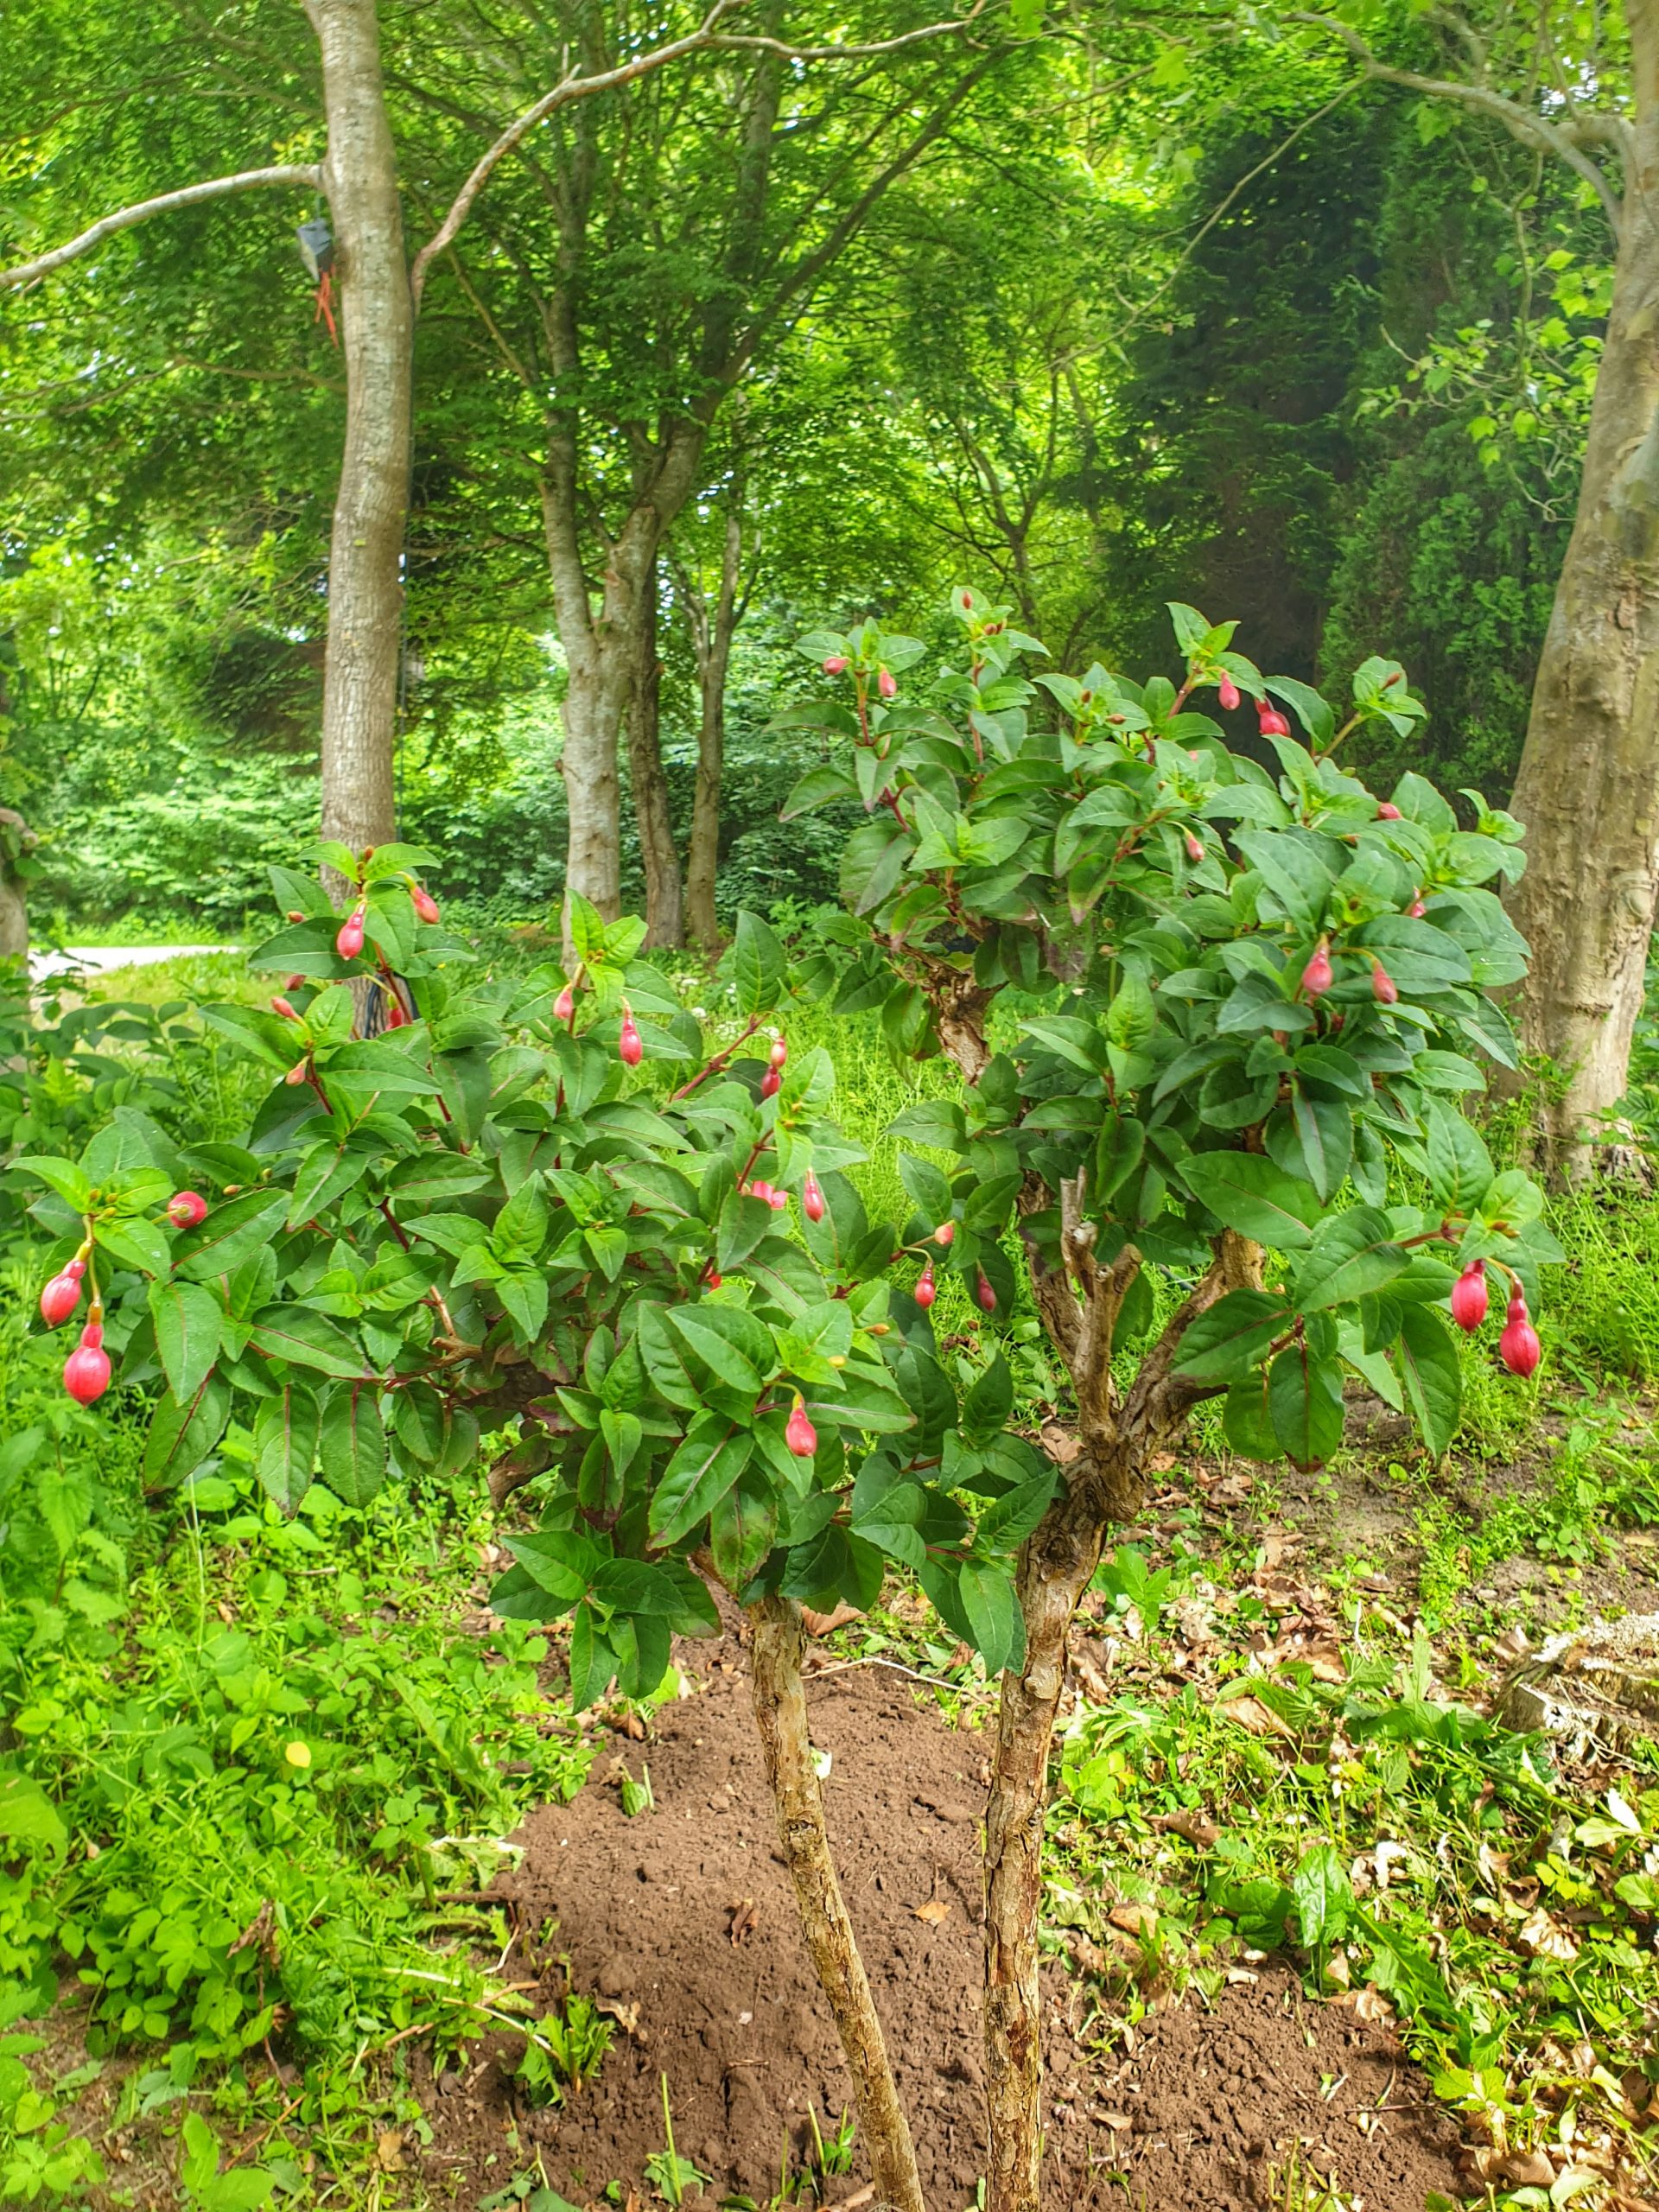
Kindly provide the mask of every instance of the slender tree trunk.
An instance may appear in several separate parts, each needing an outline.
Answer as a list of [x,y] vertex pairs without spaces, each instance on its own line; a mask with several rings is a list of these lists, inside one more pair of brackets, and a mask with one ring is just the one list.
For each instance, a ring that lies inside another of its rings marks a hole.
[[0,959],[25,957],[29,949],[26,860],[39,841],[19,814],[10,809],[0,807]]
[[658,575],[654,559],[641,598],[634,684],[628,711],[629,764],[635,815],[646,883],[646,947],[677,946],[683,942],[683,897],[678,855],[673,836],[669,791],[660,747],[660,663],[658,641]]
[[1659,893],[1659,0],[1633,0],[1629,10],[1637,110],[1609,321],[1597,381],[1579,504],[1541,658],[1513,804],[1526,826],[1527,872],[1510,896],[1512,916],[1531,944],[1531,971],[1518,993],[1522,1042],[1528,1053],[1547,1055],[1567,1076],[1561,1094],[1547,1103],[1544,1142],[1555,1164],[1570,1171],[1582,1163],[1585,1125],[1623,1095]]
[[698,673],[700,703],[697,766],[686,875],[686,918],[693,939],[710,958],[720,950],[720,937],[715,906],[725,725],[725,697],[732,645],[739,613],[739,587],[742,546],[741,517],[735,490],[727,522],[719,585],[712,613],[688,582],[683,594],[691,626]]
[[323,181],[332,213],[347,395],[346,434],[330,550],[321,756],[322,832],[353,847],[389,842],[395,834],[393,764],[403,597],[401,568],[410,464],[413,320],[392,138],[385,107],[374,0],[306,0],[320,43],[327,141]]
[[883,2035],[830,1853],[820,1785],[813,1759],[800,1665],[804,1634],[798,1606],[773,1597],[747,1609],[753,1629],[751,1656],[753,1702],[785,1855],[796,1891],[804,1932],[815,1969],[831,2005],[852,2081],[860,2133],[870,2161],[876,2200],[869,2212],[925,2212],[909,2128],[888,2062]]

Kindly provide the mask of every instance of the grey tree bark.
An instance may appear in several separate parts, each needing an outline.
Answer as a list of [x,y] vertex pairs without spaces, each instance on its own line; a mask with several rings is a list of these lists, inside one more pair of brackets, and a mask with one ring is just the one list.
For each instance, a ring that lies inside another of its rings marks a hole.
[[347,394],[346,433],[330,547],[321,761],[323,835],[355,849],[390,842],[395,833],[394,756],[403,601],[402,556],[410,470],[413,316],[394,148],[385,105],[374,0],[305,0],[320,44],[327,142],[322,179],[333,219]]
[[27,877],[21,866],[38,842],[21,815],[10,809],[0,807],[0,959],[26,957],[29,946],[27,905]]
[[711,958],[720,950],[720,935],[715,908],[724,744],[726,691],[734,636],[742,609],[739,594],[743,537],[741,483],[734,486],[727,518],[719,578],[711,606],[682,565],[676,563],[677,592],[686,613],[696,665],[699,695],[698,758],[685,880],[685,920],[694,942]]
[[1592,414],[1580,496],[1539,669],[1513,806],[1526,826],[1527,870],[1510,897],[1511,915],[1532,946],[1530,974],[1518,997],[1522,1046],[1551,1059],[1566,1077],[1546,1098],[1544,1138],[1554,1164],[1571,1172],[1583,1159],[1583,1132],[1623,1096],[1659,896],[1659,0],[1631,0],[1626,10],[1636,72],[1637,111],[1628,138],[1615,283]]
[[629,769],[634,810],[646,883],[646,948],[677,946],[683,942],[683,891],[660,743],[660,683],[662,670],[658,652],[658,578],[654,563],[642,599],[634,684],[628,712]]

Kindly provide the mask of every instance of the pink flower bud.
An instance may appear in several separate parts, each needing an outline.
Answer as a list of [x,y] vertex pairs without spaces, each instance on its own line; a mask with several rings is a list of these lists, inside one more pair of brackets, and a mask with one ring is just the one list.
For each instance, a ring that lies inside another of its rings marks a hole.
[[302,1058],[289,1069],[283,1079],[288,1085],[297,1087],[307,1080],[309,1061]]
[[889,670],[882,668],[878,676],[878,690],[882,700],[890,701],[896,696],[898,688],[895,677]]
[[307,980],[303,976],[296,973],[289,975],[284,986],[286,990],[291,991],[302,988]]
[[1189,830],[1185,834],[1185,850],[1190,861],[1195,865],[1205,860],[1205,848],[1195,833]]
[[772,1196],[772,1187],[769,1181],[757,1180],[740,1185],[740,1195],[750,1196],[769,1205]]
[[1263,736],[1289,736],[1290,726],[1285,715],[1264,698],[1257,702],[1259,733]]
[[410,885],[410,897],[416,915],[423,924],[435,924],[440,919],[440,910],[435,899],[418,882]]
[[79,1347],[69,1355],[63,1370],[63,1385],[70,1396],[83,1406],[90,1405],[104,1394],[111,1380],[111,1361],[101,1347],[102,1330],[88,1324]]
[[567,983],[558,995],[554,1004],[554,1017],[556,1021],[568,1025],[573,1021],[575,1002],[574,990],[571,985]]
[[786,1211],[789,1202],[788,1193],[781,1189],[772,1187],[770,1192],[768,1203],[772,1210],[776,1211]]
[[336,952],[343,958],[351,959],[359,957],[363,950],[365,938],[364,918],[366,908],[360,905],[347,916],[336,935]]
[[788,1056],[788,1047],[786,1040],[781,1036],[772,1041],[769,1053],[769,1065],[772,1069],[781,1071],[786,1064]]
[[618,1047],[620,1058],[629,1067],[638,1067],[644,1056],[643,1042],[629,1007],[625,1001]]
[[1377,809],[1377,818],[1382,820],[1396,821],[1402,819],[1402,810],[1391,802],[1384,801],[1379,803]]
[[949,1247],[955,1238],[956,1227],[953,1220],[947,1220],[938,1226],[932,1233],[932,1239],[943,1248]]
[[208,1209],[207,1202],[200,1194],[188,1189],[175,1192],[167,1204],[165,1210],[167,1217],[175,1226],[181,1230],[194,1226],[206,1217]]
[[982,1268],[977,1272],[975,1294],[976,1302],[984,1312],[988,1313],[995,1312],[997,1302],[995,1289]]
[[936,1298],[937,1291],[932,1259],[926,1262],[914,1289],[913,1295],[918,1305],[925,1309],[931,1307]]
[[1470,1262],[1463,1270],[1452,1289],[1450,1301],[1452,1315],[1457,1325],[1466,1332],[1473,1332],[1483,1324],[1488,1313],[1489,1295],[1484,1260],[1478,1259]]
[[1399,996],[1398,988],[1380,961],[1374,961],[1372,968],[1372,987],[1375,998],[1381,1004],[1392,1005],[1397,1002]]
[[397,995],[394,992],[386,995],[385,1004],[384,1027],[388,1033],[410,1025],[411,1018]]
[[823,1194],[814,1173],[809,1169],[804,1179],[802,1203],[804,1215],[810,1222],[817,1223],[823,1218],[826,1208]]
[[1507,1310],[1506,1325],[1499,1340],[1499,1357],[1512,1373],[1522,1377],[1529,1376],[1537,1368],[1542,1353],[1539,1338],[1530,1324],[1524,1295],[1517,1286],[1510,1298]]
[[1426,915],[1426,906],[1421,896],[1414,899],[1407,911],[1409,918],[1421,918]]
[[1218,702],[1223,709],[1230,712],[1236,709],[1240,703],[1240,694],[1236,684],[1231,676],[1224,671],[1219,676],[1217,686]]
[[718,1290],[722,1285],[723,1278],[711,1263],[705,1274],[704,1281],[707,1287],[711,1290]]
[[762,1099],[774,1097],[781,1088],[781,1076],[776,1068],[768,1067],[763,1075],[760,1086],[760,1094]]
[[1322,936],[1304,969],[1300,980],[1300,988],[1310,998],[1321,995],[1331,988],[1333,980],[1333,973],[1326,938]]
[[81,1290],[80,1276],[67,1268],[44,1284],[40,1297],[40,1310],[48,1326],[55,1328],[72,1315],[79,1303]]
[[297,1021],[300,1018],[296,1010],[284,995],[273,995],[270,1001],[271,1011],[285,1020]]
[[842,654],[827,658],[822,664],[823,672],[830,676],[837,676],[845,671],[848,665],[848,658]]
[[810,1459],[815,1455],[817,1446],[817,1433],[806,1413],[803,1399],[798,1393],[795,1395],[793,1406],[785,1430],[785,1442],[791,1452],[798,1458]]

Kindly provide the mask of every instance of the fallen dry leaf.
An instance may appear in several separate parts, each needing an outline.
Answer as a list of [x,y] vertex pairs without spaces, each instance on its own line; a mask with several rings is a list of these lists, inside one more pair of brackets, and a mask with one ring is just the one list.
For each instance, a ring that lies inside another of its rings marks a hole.
[[376,2139],[376,2160],[382,2171],[390,2173],[401,2173],[408,2171],[408,2163],[404,2154],[404,2139],[401,2131],[394,2128],[382,2131]]
[[727,1933],[731,1944],[734,1948],[756,1930],[759,1922],[758,1910],[752,1897],[744,1897],[732,1903],[728,1909],[729,1917]]
[[1568,1963],[1578,1956],[1580,1945],[1570,1931],[1541,1908],[1533,1912],[1518,1930],[1518,1942],[1535,1956],[1553,1958]]
[[1200,1850],[1211,1848],[1219,1840],[1222,1831],[1216,1823],[1198,1811],[1178,1811],[1155,1817],[1152,1824],[1156,1830],[1178,1834]]
[[1536,2149],[1512,2152],[1503,2158],[1498,2171],[1504,2180],[1517,2187],[1552,2188],[1557,2177],[1554,2163],[1543,2151]]
[[1237,1722],[1253,1734],[1287,1738],[1294,1732],[1283,1720],[1259,1700],[1249,1695],[1243,1695],[1217,1705],[1217,1711]]
[[1158,1922],[1158,1913],[1151,1906],[1137,1902],[1126,1902],[1115,1906],[1108,1915],[1109,1923],[1122,1931],[1135,1935],[1155,1930]]
[[931,1898],[914,1910],[915,1917],[932,1926],[939,1926],[949,1916],[951,1909],[948,1899]]

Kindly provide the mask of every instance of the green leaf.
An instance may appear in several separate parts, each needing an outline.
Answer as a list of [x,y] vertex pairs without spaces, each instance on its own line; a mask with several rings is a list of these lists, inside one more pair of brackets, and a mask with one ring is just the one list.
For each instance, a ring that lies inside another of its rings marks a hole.
[[1293,1294],[1297,1310],[1306,1313],[1347,1302],[1382,1287],[1409,1264],[1408,1255],[1395,1243],[1388,1218],[1379,1209],[1360,1206],[1326,1219],[1298,1273]]
[[1273,1363],[1268,1378],[1268,1408],[1273,1430],[1281,1447],[1299,1468],[1305,1469],[1322,1464],[1340,1446],[1343,1432],[1342,1371],[1336,1361],[1316,1359],[1306,1345],[1292,1345],[1278,1355]]
[[1323,1211],[1319,1195],[1309,1183],[1290,1174],[1264,1155],[1229,1151],[1191,1154],[1181,1166],[1184,1179],[1198,1200],[1230,1227],[1256,1242],[1286,1251],[1302,1250],[1310,1242],[1310,1230]]
[[359,1508],[367,1503],[385,1484],[387,1461],[386,1440],[375,1385],[351,1382],[331,1393],[323,1413],[318,1445],[320,1472],[329,1490],[344,1503]]
[[695,1308],[675,1307],[669,1310],[668,1323],[683,1344],[718,1379],[745,1395],[755,1398],[777,1363],[769,1334],[761,1324],[739,1308],[705,1302]]
[[269,1244],[288,1205],[288,1192],[278,1189],[262,1189],[241,1194],[212,1208],[201,1223],[180,1235],[173,1244],[173,1266],[175,1275],[199,1281],[233,1272],[248,1255]]
[[1173,1371],[1198,1382],[1229,1381],[1241,1375],[1288,1324],[1291,1312],[1281,1294],[1247,1288],[1233,1291],[1193,1319],[1183,1333],[1173,1364]]
[[42,1844],[54,1850],[62,1848],[68,1843],[68,1830],[57,1810],[37,1781],[25,1775],[14,1773],[0,1778],[0,1839],[27,1844]]
[[771,1549],[777,1531],[778,1503],[776,1492],[759,1471],[750,1466],[715,1502],[710,1515],[710,1542],[716,1572],[733,1592],[741,1591]]
[[215,1364],[219,1352],[223,1311],[209,1290],[193,1283],[158,1279],[149,1286],[148,1301],[154,1325],[158,1356],[174,1398],[182,1401],[193,1400]]
[[92,1179],[81,1168],[68,1160],[51,1156],[24,1155],[10,1161],[9,1172],[31,1174],[45,1184],[76,1211],[83,1214],[87,1211],[93,1186]]
[[292,1515],[310,1484],[318,1447],[321,1409],[315,1392],[304,1384],[290,1383],[272,1397],[261,1402],[253,1432],[255,1467],[259,1480],[282,1511]]
[[290,1230],[315,1218],[359,1180],[372,1164],[372,1155],[365,1149],[345,1149],[331,1140],[313,1146],[298,1166],[287,1215],[287,1225]]
[[1230,1387],[1223,1405],[1223,1429],[1229,1444],[1243,1456],[1270,1462],[1280,1458],[1282,1448],[1273,1425],[1269,1399],[1269,1370],[1262,1368],[1241,1376]]
[[1331,1844],[1319,1844],[1306,1852],[1292,1875],[1290,1886],[1301,1929],[1303,1942],[1310,1951],[1317,1951],[1341,1936],[1353,1903],[1353,1893],[1343,1859]]
[[169,1392],[156,1410],[145,1446],[143,1476],[147,1489],[173,1488],[193,1474],[218,1444],[228,1420],[232,1397],[231,1385],[217,1370],[207,1376],[190,1399],[181,1402]]
[[775,1008],[782,994],[788,964],[780,942],[767,923],[747,911],[739,914],[736,933],[729,957],[739,1014],[747,1019],[754,1019]]
[[1461,1408],[1461,1370],[1455,1343],[1440,1317],[1427,1305],[1412,1304],[1403,1308],[1400,1338],[1391,1355],[1425,1442],[1436,1456],[1448,1449],[1458,1431]]
[[957,1584],[960,1605],[971,1630],[973,1644],[983,1660],[988,1674],[994,1675],[1019,1662],[1024,1653],[1023,1624],[1011,1573],[1001,1566],[969,1561],[962,1567]]
[[1430,1185],[1434,1205],[1445,1211],[1477,1212],[1495,1175],[1490,1155],[1479,1135],[1462,1115],[1437,1097],[1430,1097],[1424,1107],[1427,1131],[1426,1156]]
[[324,1315],[302,1304],[291,1302],[269,1305],[257,1314],[253,1324],[253,1347],[266,1357],[282,1359],[339,1378],[360,1378],[365,1373],[364,1357],[354,1344]]
[[698,1524],[746,1470],[754,1449],[753,1432],[736,1428],[719,1416],[706,1416],[696,1423],[665,1468],[652,1499],[648,1524],[652,1542],[661,1547],[678,1543]]

